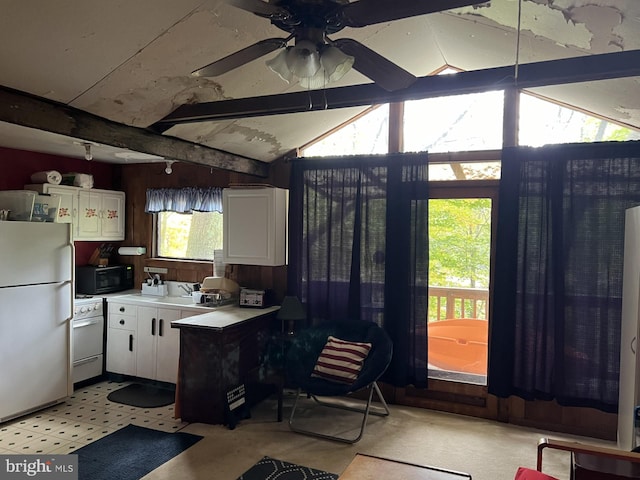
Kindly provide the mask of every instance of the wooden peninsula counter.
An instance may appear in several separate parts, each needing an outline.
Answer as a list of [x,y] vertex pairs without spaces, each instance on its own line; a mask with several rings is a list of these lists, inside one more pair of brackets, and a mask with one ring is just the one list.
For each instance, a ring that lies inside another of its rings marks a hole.
[[249,403],[256,394],[259,378],[260,357],[275,325],[275,315],[280,306],[256,309],[233,306],[222,306],[210,312],[170,322],[171,326],[180,330],[180,355],[178,379],[176,395],[176,416],[187,422],[197,422],[213,424],[225,423],[226,391],[241,384],[245,384]]

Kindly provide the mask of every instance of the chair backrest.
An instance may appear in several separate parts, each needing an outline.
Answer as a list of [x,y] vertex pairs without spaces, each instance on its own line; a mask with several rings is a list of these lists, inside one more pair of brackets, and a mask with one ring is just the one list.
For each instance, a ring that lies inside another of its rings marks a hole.
[[[346,391],[354,391],[365,387],[382,375],[390,363],[393,352],[393,343],[384,330],[373,322],[355,321],[343,321],[326,323],[300,331],[293,340],[287,355],[287,377],[297,386],[306,387],[310,385],[327,388],[327,394],[332,394],[328,390],[336,390],[334,394],[339,394],[338,390]],[[319,356],[330,335],[344,340],[371,343],[372,347],[364,363],[358,379],[352,385],[330,385],[335,382],[329,382],[319,379],[312,379],[311,374]]]
[[544,449],[549,448],[571,452],[572,456],[571,466],[572,470],[571,477],[575,480],[621,480],[633,478],[640,479],[640,453],[628,452],[614,448],[604,447],[575,442],[543,438],[538,442],[538,452],[537,469],[542,471],[542,454]]

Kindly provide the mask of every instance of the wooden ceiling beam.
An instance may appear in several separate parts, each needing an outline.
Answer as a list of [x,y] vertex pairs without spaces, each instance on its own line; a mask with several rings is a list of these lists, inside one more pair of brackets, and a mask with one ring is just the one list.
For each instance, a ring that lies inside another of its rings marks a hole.
[[267,163],[207,147],[173,137],[161,135],[153,131],[117,123],[60,103],[0,86],[0,121],[37,129],[92,142],[158,156],[168,159],[263,177],[268,177],[269,167]]
[[455,95],[513,88],[519,89],[629,77],[640,76],[640,50],[628,51],[522,64],[518,67],[516,80],[514,66],[509,66],[444,75],[420,77],[414,84],[405,89],[393,92],[386,91],[374,84],[369,84],[246,98],[183,105],[150,127],[153,131],[163,132],[178,124],[305,112],[388,103],[450,95]]

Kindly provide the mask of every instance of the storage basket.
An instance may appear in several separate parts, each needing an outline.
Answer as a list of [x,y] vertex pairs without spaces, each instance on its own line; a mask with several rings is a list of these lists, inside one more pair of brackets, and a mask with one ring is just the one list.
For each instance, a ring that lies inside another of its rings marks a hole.
[[8,220],[16,221],[31,221],[34,207],[35,200],[37,193],[33,191],[23,190],[7,190],[3,191],[0,191],[0,209],[10,211]]

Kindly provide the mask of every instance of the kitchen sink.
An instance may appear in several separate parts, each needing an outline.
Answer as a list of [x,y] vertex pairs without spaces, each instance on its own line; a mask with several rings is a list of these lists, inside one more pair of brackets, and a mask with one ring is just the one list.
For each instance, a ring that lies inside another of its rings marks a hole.
[[191,296],[187,297],[179,296],[167,296],[163,297],[158,297],[157,303],[164,303],[185,306],[198,306],[193,301]]

